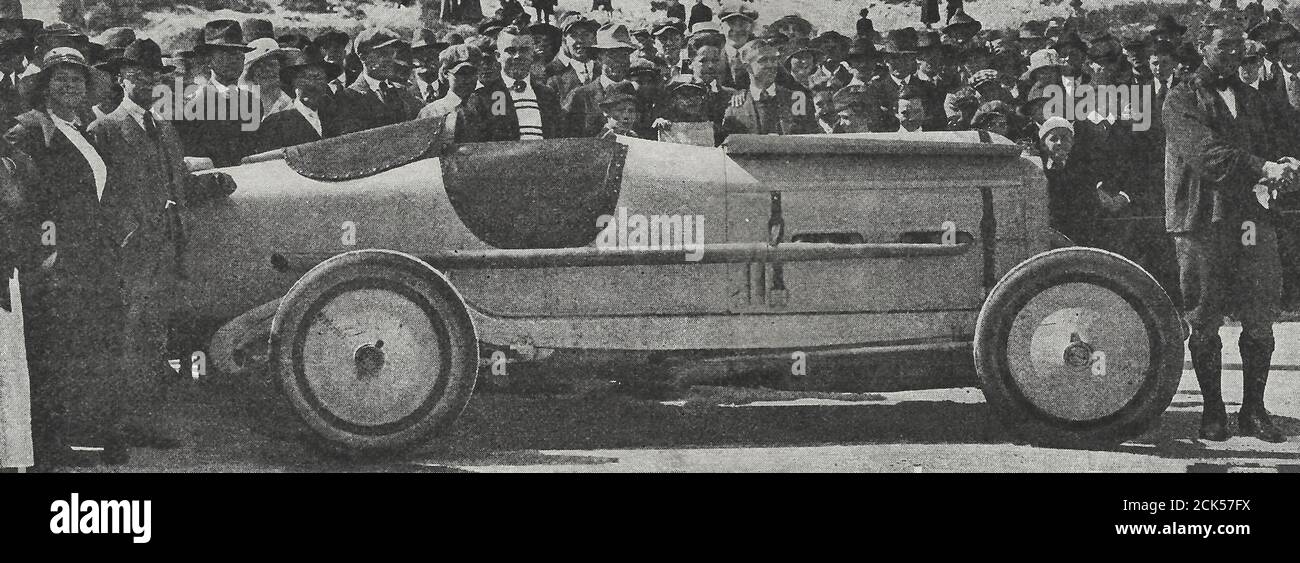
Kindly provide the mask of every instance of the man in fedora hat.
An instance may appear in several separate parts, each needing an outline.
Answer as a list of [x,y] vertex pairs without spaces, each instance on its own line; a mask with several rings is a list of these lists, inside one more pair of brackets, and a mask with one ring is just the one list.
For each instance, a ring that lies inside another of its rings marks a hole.
[[1052,48],[1056,51],[1064,64],[1061,71],[1063,84],[1066,94],[1071,97],[1075,96],[1077,86],[1090,83],[1091,79],[1090,75],[1086,68],[1089,45],[1081,38],[1077,32],[1071,31],[1064,34],[1054,43]]
[[671,76],[675,76],[681,72],[683,60],[690,58],[686,53],[686,38],[683,31],[684,26],[682,22],[672,19],[662,19],[655,22],[652,34],[655,40],[655,48],[660,57],[664,59],[670,67]]
[[448,47],[447,43],[440,40],[435,31],[425,28],[416,29],[410,48],[410,52],[414,65],[410,81],[414,88],[412,92],[423,104],[427,104],[443,96],[442,83],[439,79],[440,73],[439,54]]
[[344,64],[347,56],[347,49],[351,39],[348,34],[341,31],[330,29],[321,33],[313,40],[313,44],[320,49],[323,59],[338,66],[341,70],[338,76],[332,77],[328,84],[332,94],[336,94],[341,90],[347,87],[355,77],[347,75],[347,69]]
[[632,42],[626,27],[621,24],[607,24],[599,29],[593,46],[598,56],[602,71],[598,78],[571,91],[562,101],[563,119],[567,129],[562,134],[568,137],[594,137],[599,135],[606,122],[600,104],[607,90],[627,78],[631,54],[638,48]]
[[846,36],[834,31],[826,31],[814,38],[811,42],[811,46],[822,53],[822,59],[818,67],[810,78],[811,84],[816,85],[834,82],[837,89],[848,83],[852,78],[852,71],[845,59],[847,55],[851,42]]
[[275,34],[273,25],[269,20],[258,18],[249,18],[242,24],[243,36],[243,41],[246,45],[258,39],[267,38],[275,39]]
[[456,112],[463,106],[465,100],[480,86],[478,66],[482,58],[481,51],[470,45],[461,44],[451,46],[440,53],[440,80],[443,84],[444,96],[426,105],[419,113],[418,118],[443,117]]
[[340,120],[340,135],[402,122],[414,118],[423,104],[407,89],[395,83],[405,78],[396,59],[402,42],[396,34],[387,28],[377,27],[364,30],[356,38],[356,52],[362,59],[363,71],[348,88],[335,95],[334,107]]
[[942,99],[935,99],[937,91],[933,84],[917,76],[918,32],[912,28],[902,28],[888,31],[886,35],[885,58],[888,72],[873,79],[868,85],[871,99],[879,105],[881,113],[880,127],[882,131],[896,131],[899,127],[896,115],[896,107],[900,90],[910,85],[914,95],[936,108],[942,103]]
[[562,132],[560,99],[555,92],[531,75],[531,70],[534,47],[531,35],[515,26],[509,26],[499,34],[497,46],[499,73],[495,76],[483,76],[483,85],[475,90],[464,103],[456,131],[457,142],[475,142],[521,140],[536,140],[558,137]]
[[736,94],[725,113],[722,127],[724,135],[740,133],[761,134],[810,134],[819,130],[815,115],[814,99],[802,92],[795,92],[777,84],[782,58],[778,42],[772,38],[755,39],[742,48],[741,57],[746,64],[750,82],[749,86]]
[[1158,17],[1157,22],[1150,32],[1152,39],[1156,41],[1166,41],[1176,45],[1180,44],[1187,28],[1178,22],[1172,14],[1164,14]]
[[571,13],[563,18],[560,25],[564,42],[563,48],[546,68],[547,85],[563,99],[576,88],[594,81],[601,72],[592,47],[596,39],[596,34],[599,24],[578,13]]
[[186,156],[210,158],[215,166],[232,166],[249,153],[249,139],[242,129],[240,116],[229,108],[252,107],[255,101],[250,92],[236,88],[244,68],[245,54],[254,50],[243,43],[243,35],[239,22],[232,20],[214,20],[206,23],[203,29],[202,41],[194,47],[195,54],[204,60],[209,71],[202,87],[195,90],[186,100],[183,115],[172,115],[173,124],[180,138]]
[[115,74],[124,96],[115,110],[95,122],[89,130],[106,163],[113,182],[108,190],[118,195],[109,199],[115,214],[136,227],[117,252],[126,307],[122,332],[123,369],[120,402],[123,413],[120,429],[128,447],[176,448],[181,444],[156,418],[163,384],[170,371],[165,366],[167,337],[165,317],[182,275],[185,238],[178,208],[200,197],[221,197],[233,191],[234,183],[223,173],[199,176],[191,175],[185,167],[181,142],[174,128],[155,108],[154,90],[164,75],[175,69],[164,64],[159,46],[150,39],[138,39],[125,46],[122,53],[103,63]]
[[961,51],[971,47],[974,42],[976,36],[982,28],[982,24],[964,12],[964,10],[959,9],[949,17],[947,25],[942,30],[944,35],[952,38],[955,46]]
[[286,50],[281,68],[281,79],[293,97],[292,105],[285,110],[268,115],[258,129],[255,153],[317,141],[337,134],[339,128],[330,104],[334,103],[327,86],[328,81],[341,71],[338,65],[324,60],[317,49],[313,46],[305,50],[292,49]]

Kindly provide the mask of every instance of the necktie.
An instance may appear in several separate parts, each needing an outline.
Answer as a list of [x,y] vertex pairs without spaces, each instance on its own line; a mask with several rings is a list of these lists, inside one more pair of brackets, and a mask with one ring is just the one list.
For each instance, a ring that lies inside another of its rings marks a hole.
[[146,133],[152,142],[157,143],[159,135],[158,133],[157,126],[150,112],[146,111],[143,117],[143,125]]
[[392,101],[395,88],[389,81],[383,81],[379,83],[380,89],[381,101],[385,103],[389,103]]
[[513,91],[517,93],[521,93],[525,91],[527,87],[527,83],[523,80],[516,80],[511,89]]

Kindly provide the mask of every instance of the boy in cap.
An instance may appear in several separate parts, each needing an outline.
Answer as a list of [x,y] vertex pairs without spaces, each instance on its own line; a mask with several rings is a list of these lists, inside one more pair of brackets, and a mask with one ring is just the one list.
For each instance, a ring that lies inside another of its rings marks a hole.
[[635,129],[641,121],[640,108],[635,86],[631,81],[620,81],[609,87],[599,103],[605,122],[602,129],[596,136],[600,138],[610,138],[615,135],[639,138],[646,138]]
[[334,107],[340,126],[340,134],[344,134],[398,123],[414,118],[422,105],[411,92],[395,83],[405,77],[396,58],[403,42],[396,34],[387,28],[377,27],[362,31],[356,38],[356,51],[362,62],[363,70],[356,80],[346,89],[336,95]]
[[594,80],[571,91],[563,100],[564,123],[567,129],[562,135],[568,137],[592,137],[600,135],[606,121],[602,114],[604,109],[599,103],[609,89],[627,78],[631,55],[637,48],[631,41],[630,35],[624,25],[605,25],[598,31],[596,41],[593,47],[598,55],[602,74]]
[[443,97],[428,104],[420,111],[419,118],[444,117],[459,110],[466,99],[480,85],[478,81],[479,73],[478,65],[483,55],[475,47],[461,44],[449,47],[440,54],[440,78],[444,85],[443,89],[446,93]]
[[897,97],[895,118],[899,126],[897,132],[901,133],[920,132],[928,119],[926,104],[928,92],[924,89],[913,84],[904,84],[898,91]]

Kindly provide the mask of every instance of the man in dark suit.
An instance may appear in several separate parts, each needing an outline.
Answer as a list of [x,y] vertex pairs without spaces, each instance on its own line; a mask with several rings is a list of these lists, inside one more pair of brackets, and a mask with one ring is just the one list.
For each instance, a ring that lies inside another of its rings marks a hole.
[[911,86],[910,91],[921,99],[930,111],[938,111],[940,101],[936,99],[936,89],[933,84],[916,75],[919,36],[915,29],[907,28],[888,31],[884,51],[889,72],[870,81],[867,86],[870,93],[868,97],[879,105],[880,118],[877,131],[891,132],[898,130],[900,125],[896,112],[900,91],[906,86]]
[[606,125],[606,120],[600,104],[607,90],[627,77],[627,72],[630,66],[630,55],[638,48],[632,43],[630,34],[625,26],[620,24],[603,26],[598,32],[594,47],[598,55],[603,71],[597,79],[574,90],[565,98],[562,105],[566,130],[564,137],[594,137],[600,135]]
[[595,53],[592,48],[599,24],[577,13],[571,13],[563,19],[560,27],[563,34],[563,48],[546,67],[545,84],[556,93],[562,101],[572,91],[595,80],[601,72],[598,63],[594,59]]
[[1200,435],[1205,439],[1218,441],[1228,439],[1227,417],[1221,393],[1221,343],[1219,332],[1225,314],[1230,314],[1243,325],[1239,344],[1242,360],[1244,398],[1238,417],[1239,432],[1272,442],[1283,442],[1287,437],[1275,427],[1265,407],[1264,396],[1274,345],[1273,326],[1280,298],[1281,286],[1275,208],[1266,208],[1267,198],[1258,198],[1256,185],[1286,185],[1294,181],[1294,161],[1274,161],[1273,131],[1259,94],[1241,84],[1236,76],[1244,44],[1244,34],[1238,25],[1230,22],[1219,27],[1203,29],[1197,38],[1203,59],[1202,66],[1170,92],[1163,111],[1167,136],[1166,163],[1166,229],[1175,237],[1184,303],[1191,332],[1188,346],[1204,401]]
[[215,166],[232,166],[249,153],[251,137],[244,121],[239,114],[238,108],[252,108],[256,100],[249,91],[236,88],[237,82],[243,70],[244,54],[252,50],[243,43],[243,34],[239,23],[233,20],[217,20],[206,23],[203,32],[203,42],[195,46],[195,52],[206,60],[210,73],[202,87],[193,92],[186,100],[183,115],[170,115],[181,141],[186,156],[210,158]]
[[356,37],[356,52],[362,59],[363,71],[349,87],[335,96],[331,117],[338,120],[339,126],[338,135],[399,123],[414,118],[423,104],[410,92],[396,83],[405,77],[397,61],[401,40],[393,31],[379,27],[365,30]]
[[727,135],[739,133],[762,134],[810,134],[818,131],[813,100],[801,92],[794,92],[777,84],[777,78],[782,61],[781,52],[773,40],[765,38],[754,40],[741,49],[741,60],[745,63],[750,79],[750,86],[734,96],[730,107],[726,110],[723,121],[723,132]]
[[480,142],[522,140],[536,140],[561,136],[562,132],[560,100],[554,91],[530,75],[534,46],[530,35],[513,25],[504,29],[498,36],[498,61],[502,70],[498,77],[486,77],[484,85],[469,96],[462,108],[456,132],[457,142]]
[[327,84],[330,78],[341,72],[341,68],[307,52],[290,49],[286,53],[281,74],[282,81],[290,87],[295,102],[287,109],[271,114],[264,118],[257,132],[255,153],[317,141],[335,133],[340,129],[328,107],[333,101],[329,93]]
[[176,208],[199,194],[210,195],[217,189],[223,195],[234,190],[228,176],[218,173],[195,178],[185,168],[181,144],[175,130],[154,108],[153,90],[174,67],[164,65],[158,45],[149,39],[132,41],[120,55],[106,62],[122,89],[124,98],[115,110],[91,124],[89,132],[106,163],[112,181],[106,190],[105,203],[118,219],[131,227],[118,249],[117,257],[126,308],[122,332],[123,376],[117,400],[123,413],[120,430],[128,446],[167,448],[180,446],[179,441],[156,424],[154,411],[160,400],[161,385],[169,374],[166,368],[166,329],[165,318],[183,272],[182,256],[185,238]]
[[35,34],[41,29],[41,21],[23,18],[21,3],[6,3],[0,12],[0,130],[6,131],[14,125],[16,116],[29,109],[19,93],[19,79],[26,69],[25,55],[30,52],[33,46]]

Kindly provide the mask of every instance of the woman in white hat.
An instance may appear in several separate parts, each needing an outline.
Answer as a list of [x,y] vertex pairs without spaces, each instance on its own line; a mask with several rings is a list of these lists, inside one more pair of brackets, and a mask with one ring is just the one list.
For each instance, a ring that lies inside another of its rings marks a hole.
[[243,73],[239,79],[239,88],[247,90],[259,99],[260,113],[258,119],[293,106],[293,98],[284,92],[281,81],[281,64],[285,52],[274,38],[258,38],[247,45],[253,49],[246,53]]
[[67,447],[74,428],[81,431],[82,445],[102,444],[104,463],[125,463],[128,455],[120,435],[114,434],[120,412],[114,398],[119,384],[120,337],[124,307],[116,258],[117,248],[135,232],[130,222],[112,212],[116,194],[106,164],[87,133],[93,101],[88,96],[91,70],[81,52],[69,47],[55,47],[45,54],[41,71],[24,81],[31,110],[17,117],[17,124],[4,136],[14,147],[31,157],[34,171],[23,193],[23,223],[18,226],[25,277],[23,293],[28,358],[32,374],[32,416],[37,468],[83,462]]

